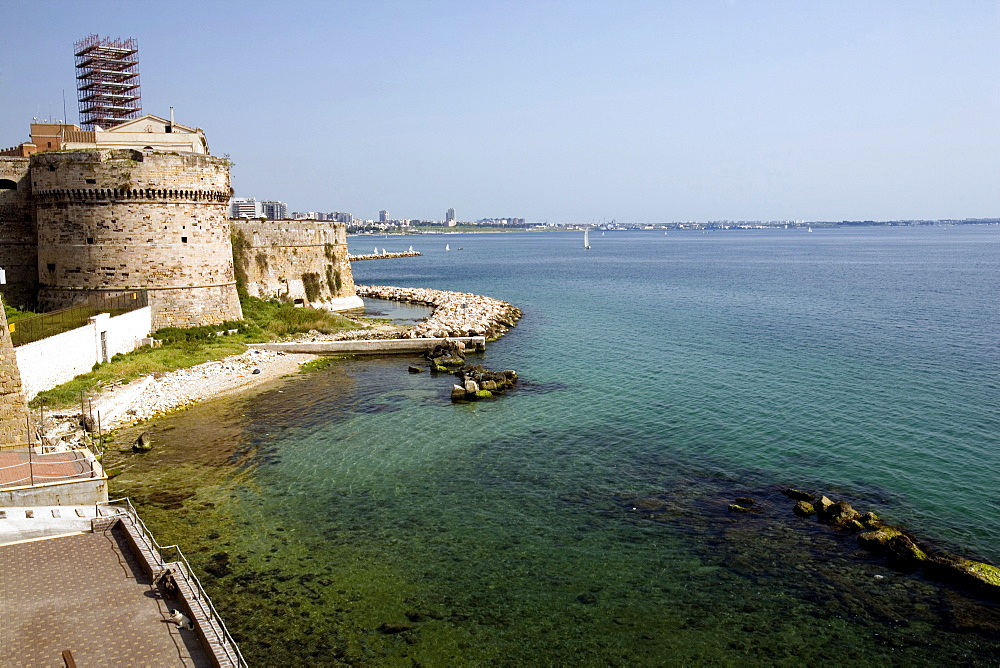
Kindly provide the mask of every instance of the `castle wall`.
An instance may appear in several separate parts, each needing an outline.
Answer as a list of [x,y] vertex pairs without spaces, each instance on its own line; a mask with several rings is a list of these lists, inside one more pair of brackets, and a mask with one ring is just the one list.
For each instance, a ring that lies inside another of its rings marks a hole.
[[248,294],[259,298],[287,297],[300,304],[331,310],[343,310],[363,307],[363,302],[356,294],[348,254],[345,224],[326,221],[235,221],[231,221],[235,241],[234,246],[242,269],[246,275]]
[[6,273],[6,284],[0,285],[0,291],[9,305],[24,310],[31,310],[35,307],[38,286],[36,229],[34,221],[28,158],[0,157],[0,266]]
[[0,302],[0,446],[26,444],[30,440],[27,420],[28,413],[21,382],[21,378],[8,327],[6,316]]
[[168,326],[186,327],[241,319],[242,314],[236,289],[227,208],[230,192],[228,160],[203,155],[143,153],[139,150],[101,150],[35,154],[31,159],[31,176],[37,225],[39,301],[43,311],[74,305],[90,294],[114,295],[139,288],[148,289],[154,329]]

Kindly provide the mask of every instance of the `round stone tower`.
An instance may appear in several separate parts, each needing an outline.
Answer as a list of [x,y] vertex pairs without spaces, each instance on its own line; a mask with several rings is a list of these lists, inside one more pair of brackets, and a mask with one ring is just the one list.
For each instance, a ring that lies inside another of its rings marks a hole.
[[235,283],[227,204],[231,194],[228,160],[211,156],[186,153],[162,153],[123,149],[90,150],[40,153],[31,156],[31,176],[37,226],[39,302],[43,311],[74,305],[93,295],[113,296],[137,289],[148,289],[154,329],[170,326],[189,327],[243,318]]

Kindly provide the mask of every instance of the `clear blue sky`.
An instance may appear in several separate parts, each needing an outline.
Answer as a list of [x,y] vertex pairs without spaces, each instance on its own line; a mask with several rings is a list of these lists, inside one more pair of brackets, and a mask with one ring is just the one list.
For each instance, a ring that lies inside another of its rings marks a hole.
[[701,0],[640,2],[325,1],[144,2],[5,0],[0,15],[0,147],[25,141],[32,116],[61,116],[64,88],[71,122],[77,119],[72,43],[90,33],[138,39],[144,112],[166,115],[172,104],[178,122],[205,128],[213,154],[232,156],[237,195],[286,201],[293,210],[345,211],[370,219],[383,207],[394,217],[441,219],[449,206],[463,219],[509,215],[554,222],[749,219],[822,220],[1000,216],[1000,5],[996,1],[786,2]]

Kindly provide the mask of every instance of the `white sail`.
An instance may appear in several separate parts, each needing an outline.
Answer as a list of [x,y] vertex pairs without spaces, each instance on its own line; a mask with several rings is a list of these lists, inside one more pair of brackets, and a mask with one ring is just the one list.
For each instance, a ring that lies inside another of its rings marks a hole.
[[585,229],[584,242],[584,248],[586,249],[590,249],[589,238],[589,229]]

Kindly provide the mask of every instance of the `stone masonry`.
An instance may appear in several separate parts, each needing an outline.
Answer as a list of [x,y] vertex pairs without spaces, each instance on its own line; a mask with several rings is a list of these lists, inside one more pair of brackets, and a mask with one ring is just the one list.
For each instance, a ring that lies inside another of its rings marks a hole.
[[338,310],[363,307],[363,302],[356,293],[348,255],[345,225],[337,223],[312,221],[237,221],[232,221],[234,253],[246,277],[247,291],[252,296],[263,298],[284,297],[302,305]]
[[29,310],[34,308],[37,295],[37,247],[31,194],[28,158],[0,157],[0,267],[6,272],[6,284],[0,287],[7,302],[12,306]]
[[29,442],[29,433],[27,420],[28,412],[22,389],[21,380],[6,318],[2,308],[2,299],[0,299],[0,369],[0,446],[15,445],[22,445]]
[[123,149],[103,149],[41,153],[31,156],[31,182],[37,228],[39,307],[44,310],[68,307],[93,294],[112,296],[140,288],[148,289],[154,329],[169,326],[186,327],[242,319],[242,313],[237,294],[226,204],[231,194],[228,160],[200,154],[161,153]]

